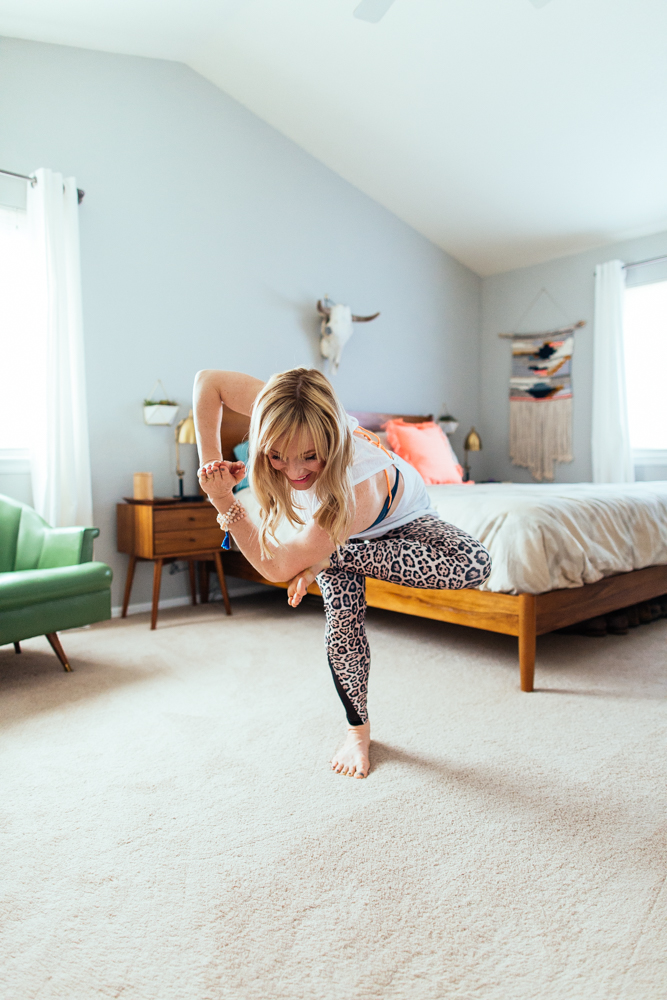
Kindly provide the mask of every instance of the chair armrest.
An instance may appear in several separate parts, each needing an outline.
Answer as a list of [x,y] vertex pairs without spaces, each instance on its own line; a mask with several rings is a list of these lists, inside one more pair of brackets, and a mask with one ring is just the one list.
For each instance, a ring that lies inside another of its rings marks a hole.
[[46,569],[75,565],[86,562],[90,562],[92,558],[93,540],[100,533],[98,528],[69,527],[65,528],[45,528],[44,539],[42,549],[37,568]]
[[80,563],[91,562],[93,559],[93,540],[99,536],[100,532],[99,528],[84,528],[81,548]]

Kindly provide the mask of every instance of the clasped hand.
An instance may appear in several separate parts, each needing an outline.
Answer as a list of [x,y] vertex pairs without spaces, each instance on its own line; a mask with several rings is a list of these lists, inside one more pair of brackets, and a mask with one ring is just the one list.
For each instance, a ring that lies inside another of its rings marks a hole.
[[212,461],[202,465],[198,471],[199,484],[212,501],[225,499],[230,496],[235,485],[242,481],[246,474],[246,468],[243,462]]
[[301,572],[294,577],[288,584],[287,592],[288,594],[288,604],[295,609],[306,595],[308,586],[315,580],[316,574],[309,569]]
[[288,584],[288,604],[292,607],[296,608],[305,596],[308,588],[315,580],[319,573],[330,566],[330,557],[326,557],[318,563],[298,573]]

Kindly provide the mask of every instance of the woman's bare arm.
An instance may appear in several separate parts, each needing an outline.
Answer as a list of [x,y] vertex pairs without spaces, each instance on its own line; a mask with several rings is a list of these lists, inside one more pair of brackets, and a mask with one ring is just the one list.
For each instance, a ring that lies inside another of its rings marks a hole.
[[[236,543],[243,554],[258,572],[271,582],[287,582],[308,569],[325,563],[335,548],[330,536],[313,521],[294,539],[287,544],[273,548],[273,559],[263,559],[259,544],[258,531],[248,517],[233,523],[230,530]],[[200,484],[220,513],[225,513],[235,500],[231,491],[233,485],[243,477],[243,470],[239,463],[225,463],[207,473],[204,469],[200,476]],[[355,534],[372,524],[382,507],[386,490],[383,495],[384,472],[355,486],[356,510],[350,533]]]
[[250,416],[255,399],[265,383],[249,375],[237,372],[207,369],[200,371],[196,374],[193,392],[193,406],[200,465],[221,460],[220,437],[220,429],[223,411],[223,406],[228,406],[234,411]]

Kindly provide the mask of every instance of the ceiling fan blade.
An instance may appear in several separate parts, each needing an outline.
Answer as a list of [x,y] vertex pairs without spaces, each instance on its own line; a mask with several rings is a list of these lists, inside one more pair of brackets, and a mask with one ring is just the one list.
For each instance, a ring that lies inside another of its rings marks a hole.
[[534,7],[539,8],[546,6],[546,4],[550,2],[550,0],[530,0],[530,1]]
[[395,0],[363,0],[358,5],[353,12],[355,17],[373,23],[378,23],[386,13]]

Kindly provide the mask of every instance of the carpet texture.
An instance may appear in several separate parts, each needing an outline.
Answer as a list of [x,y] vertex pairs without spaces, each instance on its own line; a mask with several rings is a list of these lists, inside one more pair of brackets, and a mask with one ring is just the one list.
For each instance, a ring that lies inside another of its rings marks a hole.
[[43,638],[25,642],[23,655],[0,649],[0,713],[2,725],[2,945],[0,991],[3,1000],[118,998],[125,1000],[415,1000],[663,1000],[667,992],[666,777],[667,620],[602,640],[553,634],[539,639],[535,694],[519,693],[516,642],[509,638],[380,611],[368,612],[373,661],[370,704],[375,742],[370,777],[360,782],[326,770],[344,724],[323,653],[323,613],[315,598],[295,611],[287,607],[283,593],[238,598],[228,620],[216,606],[166,611],[152,634],[145,614],[62,635],[75,672],[65,675]]

